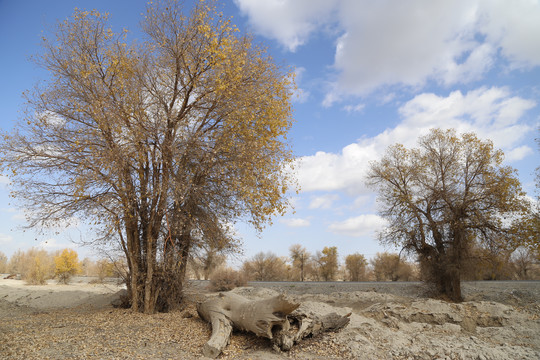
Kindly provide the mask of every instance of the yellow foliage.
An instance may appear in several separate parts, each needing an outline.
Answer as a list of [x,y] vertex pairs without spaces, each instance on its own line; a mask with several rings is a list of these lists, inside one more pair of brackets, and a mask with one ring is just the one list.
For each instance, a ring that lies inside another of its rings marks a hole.
[[72,276],[77,274],[81,272],[82,268],[80,263],[78,259],[78,255],[76,251],[67,248],[62,251],[60,255],[55,257],[55,275],[59,277],[59,282],[67,284]]

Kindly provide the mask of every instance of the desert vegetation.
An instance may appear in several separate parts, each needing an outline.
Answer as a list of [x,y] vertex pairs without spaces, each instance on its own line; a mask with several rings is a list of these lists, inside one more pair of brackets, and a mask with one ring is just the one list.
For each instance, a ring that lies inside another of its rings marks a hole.
[[16,251],[9,259],[5,254],[0,253],[0,273],[13,276],[23,280],[30,285],[42,285],[53,279],[62,284],[69,284],[73,276],[77,275],[95,278],[92,282],[103,283],[106,277],[124,279],[124,267],[121,260],[112,260],[103,258],[95,260],[88,258],[79,261],[78,254],[75,250],[68,248],[55,251],[49,251],[34,247],[25,251],[21,250]]
[[[245,285],[247,281],[326,281],[320,274],[322,263],[316,253],[312,254],[300,245],[295,243],[290,249],[301,249],[302,263],[298,262],[297,252],[291,252],[290,256],[279,256],[271,252],[259,253],[244,262],[237,270],[227,265],[227,255],[220,255],[218,264],[207,274],[202,273],[197,263],[190,262],[187,268],[187,275],[189,279],[210,280],[210,287],[219,291],[224,291]],[[77,253],[71,249],[65,249],[58,251],[47,251],[42,249],[32,248],[25,251],[18,250],[9,258],[0,251],[0,273],[18,275],[29,284],[43,284],[46,280],[55,279],[62,283],[66,277],[68,283],[71,275],[76,275],[95,278],[94,282],[101,283],[107,278],[125,279],[126,266],[122,259],[101,258],[95,259],[85,258],[79,262]],[[519,247],[513,251],[492,253],[487,249],[478,248],[471,252],[471,257],[463,266],[467,270],[462,279],[467,281],[488,280],[540,280],[540,262],[527,247]],[[346,255],[341,262],[337,259],[334,278],[327,280],[344,281],[415,281],[422,280],[424,276],[419,263],[402,258],[396,253],[377,253],[371,260],[359,253]],[[62,271],[67,269],[67,274],[61,275]],[[56,264],[61,259],[61,268]]]
[[[210,280],[225,278],[232,279],[223,281],[233,283],[239,272],[246,281],[376,281],[415,281],[424,280],[429,274],[423,273],[421,263],[400,256],[396,253],[378,253],[370,259],[359,253],[350,254],[342,257],[343,261],[336,257],[336,263],[332,262],[334,269],[334,277],[325,278],[321,275],[324,271],[325,262],[320,260],[323,251],[312,254],[299,244],[293,244],[290,256],[280,256],[271,252],[261,252],[246,260],[237,272],[223,267],[217,269],[208,276]],[[479,247],[472,251],[468,260],[463,263],[465,271],[462,280],[468,281],[497,280],[540,280],[540,262],[527,247],[518,247],[512,251],[492,253],[488,249]],[[188,267],[188,273],[191,279],[205,280],[200,273]],[[298,256],[298,249],[302,257],[300,263]]]

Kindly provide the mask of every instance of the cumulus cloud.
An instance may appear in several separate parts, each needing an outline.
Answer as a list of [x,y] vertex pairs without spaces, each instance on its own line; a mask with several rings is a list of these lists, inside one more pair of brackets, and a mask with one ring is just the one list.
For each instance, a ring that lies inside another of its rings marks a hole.
[[372,214],[367,214],[347,219],[343,221],[334,223],[329,226],[329,230],[334,233],[342,235],[354,237],[371,236],[382,229],[387,225],[387,221],[378,215]]
[[277,40],[293,52],[306,41],[323,24],[332,23],[338,30],[335,40],[336,47],[333,67],[336,72],[335,80],[322,105],[330,106],[346,95],[363,95],[385,85],[400,85],[420,87],[430,80],[447,85],[471,82],[479,79],[492,68],[498,59],[503,59],[510,69],[540,66],[540,47],[536,46],[540,32],[540,5],[539,1],[521,0],[508,1],[500,0],[461,0],[429,1],[421,0],[399,1],[344,0],[340,1],[278,0],[261,1],[253,0],[235,0],[241,11],[248,16],[250,24],[260,34]]
[[290,227],[306,227],[310,226],[310,221],[306,219],[296,218],[292,218],[290,219],[280,219],[280,222]]
[[305,43],[311,33],[315,31],[317,27],[325,23],[329,20],[329,14],[335,7],[337,0],[267,0],[263,1],[257,0],[234,0],[242,13],[248,16],[249,22],[256,32],[264,36],[275,39],[285,46],[291,51],[295,51],[297,47]]
[[473,131],[481,137],[493,140],[496,146],[509,151],[530,130],[532,126],[519,122],[525,113],[537,105],[534,101],[512,95],[508,89],[495,87],[489,88],[482,87],[464,94],[459,91],[455,91],[444,97],[429,93],[418,95],[400,108],[399,113],[404,119],[402,126],[413,128],[440,127],[454,127],[460,132]]
[[398,111],[402,119],[401,123],[394,128],[386,130],[374,137],[361,139],[357,142],[344,147],[340,153],[318,152],[314,155],[300,158],[297,165],[297,177],[303,191],[330,191],[343,190],[355,196],[371,193],[364,185],[364,178],[370,162],[379,158],[390,144],[401,143],[408,147],[416,146],[417,136],[426,134],[431,128],[454,128],[459,132],[475,132],[480,138],[491,139],[496,147],[504,150],[507,155],[507,161],[519,160],[533,152],[530,148],[522,145],[516,147],[526,134],[535,128],[521,120],[525,113],[537,104],[533,101],[512,95],[508,89],[494,87],[476,89],[464,94],[459,91],[452,92],[446,97],[430,93],[420,94],[400,107]]

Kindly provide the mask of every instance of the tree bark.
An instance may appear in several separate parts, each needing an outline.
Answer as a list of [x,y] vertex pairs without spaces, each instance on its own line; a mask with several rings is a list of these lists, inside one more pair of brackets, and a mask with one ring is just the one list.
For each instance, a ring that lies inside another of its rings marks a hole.
[[283,295],[279,295],[271,298],[259,300],[250,300],[233,293],[222,293],[216,298],[210,299],[198,304],[197,308],[200,318],[212,324],[212,334],[210,340],[204,345],[203,354],[211,358],[216,358],[229,343],[230,335],[233,328],[243,331],[249,331],[258,336],[272,340],[273,348],[289,351],[294,344],[307,337],[315,336],[327,331],[332,331],[340,329],[348,324],[350,314],[341,316],[334,313],[319,317],[313,315],[309,316],[305,313],[297,310],[300,304],[293,302]]

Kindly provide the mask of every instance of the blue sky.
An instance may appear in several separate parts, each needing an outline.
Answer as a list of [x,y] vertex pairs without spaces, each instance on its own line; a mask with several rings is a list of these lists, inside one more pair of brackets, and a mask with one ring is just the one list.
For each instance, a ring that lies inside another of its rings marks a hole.
[[[385,249],[377,243],[375,233],[385,223],[377,214],[375,194],[364,186],[363,180],[369,161],[379,159],[387,146],[397,142],[414,147],[417,137],[433,127],[452,127],[461,132],[474,130],[480,138],[491,140],[506,153],[506,163],[518,169],[521,182],[529,195],[534,196],[534,169],[540,165],[538,148],[533,139],[539,136],[540,116],[540,1],[452,0],[439,1],[421,0],[402,1],[334,0],[236,0],[222,2],[223,10],[242,31],[253,33],[256,41],[264,43],[277,62],[296,68],[298,90],[293,104],[295,121],[290,136],[295,154],[298,158],[297,171],[301,192],[290,196],[296,211],[275,219],[259,237],[244,224],[236,224],[244,243],[244,259],[260,251],[272,251],[279,255],[287,255],[289,246],[298,242],[313,253],[325,246],[337,246],[340,256],[358,252],[370,257]],[[48,75],[30,62],[28,57],[40,51],[38,44],[41,36],[58,20],[67,19],[75,7],[109,13],[114,29],[130,29],[132,38],[139,38],[138,23],[145,8],[145,1],[132,0],[100,1],[18,1],[0,0],[0,128],[5,131],[12,128],[23,104],[21,93]],[[78,247],[69,241],[84,236],[88,241],[92,235],[72,225],[68,230],[57,229],[59,233],[22,232],[19,227],[25,224],[23,214],[8,197],[8,189],[5,178],[0,178],[0,250],[9,256],[18,249],[40,246],[53,250],[69,246],[77,249],[81,257],[93,255],[93,249]]]

